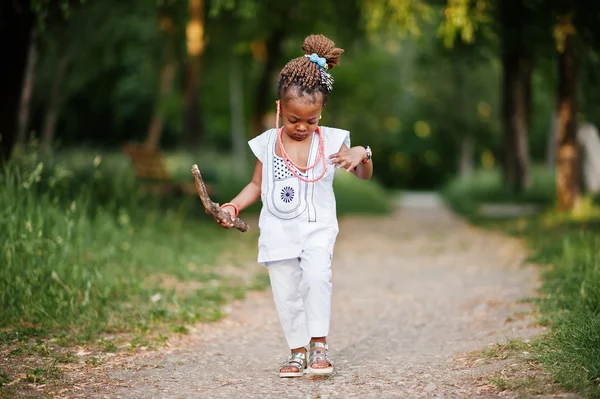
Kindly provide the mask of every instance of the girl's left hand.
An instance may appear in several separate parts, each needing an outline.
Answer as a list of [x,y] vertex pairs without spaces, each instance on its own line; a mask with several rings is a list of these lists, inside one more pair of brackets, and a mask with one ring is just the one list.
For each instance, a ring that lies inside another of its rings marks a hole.
[[347,148],[343,149],[337,153],[335,153],[329,156],[330,162],[333,164],[337,164],[339,169],[343,168],[350,172],[356,167],[365,159],[366,155],[366,148],[358,146],[349,149]]

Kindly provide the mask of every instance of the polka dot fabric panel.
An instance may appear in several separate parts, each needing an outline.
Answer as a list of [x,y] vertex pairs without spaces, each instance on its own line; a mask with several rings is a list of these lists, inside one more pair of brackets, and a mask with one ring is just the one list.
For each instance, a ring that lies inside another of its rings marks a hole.
[[[274,166],[274,176],[275,180],[283,180],[288,178],[295,177],[285,164],[284,160],[281,158],[275,157],[273,158]],[[305,177],[308,176],[304,173],[298,173],[302,176]]]

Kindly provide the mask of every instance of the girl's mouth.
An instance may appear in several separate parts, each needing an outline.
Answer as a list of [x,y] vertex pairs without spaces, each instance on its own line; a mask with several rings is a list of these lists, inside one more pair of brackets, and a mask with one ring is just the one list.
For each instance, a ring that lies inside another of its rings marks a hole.
[[294,139],[298,141],[301,141],[305,139],[311,135],[307,132],[301,133],[295,132],[297,133],[292,133],[291,136]]

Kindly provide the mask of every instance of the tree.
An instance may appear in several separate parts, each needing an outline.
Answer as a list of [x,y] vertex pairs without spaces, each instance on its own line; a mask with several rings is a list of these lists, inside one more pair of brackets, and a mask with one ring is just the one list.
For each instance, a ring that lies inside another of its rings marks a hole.
[[202,139],[204,128],[198,99],[199,95],[198,90],[201,72],[201,60],[205,44],[205,39],[204,35],[205,27],[204,9],[205,7],[204,0],[189,0],[189,13],[190,17],[186,27],[187,49],[187,69],[185,93],[185,121],[184,126],[188,140],[191,145],[197,145]]
[[[22,86],[31,84],[31,80],[23,81],[27,72],[29,55],[36,49],[30,50],[32,38],[38,37],[44,32],[48,21],[54,22],[66,20],[74,5],[80,4],[85,0],[61,0],[53,3],[43,0],[15,0],[3,3],[0,7],[0,50],[1,54],[10,55],[11,62],[4,62],[0,68],[0,75],[6,83],[0,97],[0,158],[8,158],[19,135],[19,125],[24,126],[27,112],[21,107],[23,95],[28,96],[28,89]],[[36,36],[32,35],[34,27],[36,28]],[[18,115],[22,120],[17,122]]]
[[503,68],[502,95],[502,122],[505,140],[504,176],[510,187],[517,192],[527,190],[530,186],[531,182],[529,170],[529,155],[527,139],[531,108],[531,80],[533,68],[533,53],[529,44],[531,40],[530,33],[527,28],[532,22],[528,10],[525,6],[523,0],[505,0],[499,4],[500,24],[501,55]]
[[27,61],[32,29],[34,25],[35,19],[28,0],[4,2],[0,9],[0,53],[6,61],[0,63],[0,75],[3,81],[3,90],[0,94],[0,160],[8,157],[16,140],[17,130],[17,120],[24,76],[27,66]]
[[158,6],[158,21],[162,35],[162,59],[162,66],[160,76],[159,91],[154,105],[154,109],[148,129],[145,145],[151,148],[156,148],[159,144],[164,124],[164,101],[170,95],[173,90],[175,76],[177,67],[175,46],[176,37],[175,30],[175,22],[172,7],[166,5]]
[[576,74],[575,31],[573,18],[576,11],[574,2],[570,0],[564,0],[560,2],[558,11],[560,16],[559,23],[556,30],[558,50],[558,75],[557,108],[558,121],[557,126],[557,166],[556,170],[557,192],[557,204],[558,210],[563,211],[575,208],[579,205],[581,193],[579,167],[579,155],[577,145],[577,123],[576,119],[577,109]]
[[54,78],[47,102],[43,125],[41,135],[41,151],[48,150],[52,147],[55,137],[56,127],[60,114],[61,104],[63,100],[64,79],[67,75],[68,68],[72,59],[74,50],[72,44],[72,38],[70,34],[70,28],[68,25],[59,36],[61,39],[58,44],[59,48],[58,53],[58,61],[55,69]]
[[29,125],[29,120],[31,105],[31,101],[33,90],[35,83],[35,68],[37,60],[37,36],[35,28],[32,28],[31,32],[31,36],[26,64],[26,69],[24,79],[22,86],[21,99],[18,116],[18,128],[16,141],[15,145],[23,145],[27,139],[27,132]]

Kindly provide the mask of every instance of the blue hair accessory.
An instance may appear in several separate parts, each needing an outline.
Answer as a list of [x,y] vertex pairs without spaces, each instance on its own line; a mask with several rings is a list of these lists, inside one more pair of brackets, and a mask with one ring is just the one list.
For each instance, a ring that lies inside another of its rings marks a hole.
[[305,56],[309,58],[311,62],[315,63],[319,66],[319,70],[321,78],[321,83],[330,93],[333,89],[334,78],[328,73],[328,69],[326,66],[327,62],[324,57],[320,57],[315,52],[310,55],[306,54]]
[[326,60],[324,57],[319,57],[318,54],[314,53],[310,54],[312,55],[304,55],[309,58],[311,62],[316,63],[319,67],[324,68],[327,72],[328,68],[326,68],[327,61]]

